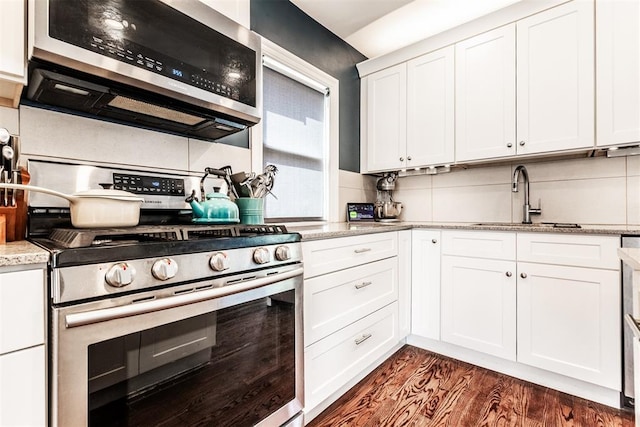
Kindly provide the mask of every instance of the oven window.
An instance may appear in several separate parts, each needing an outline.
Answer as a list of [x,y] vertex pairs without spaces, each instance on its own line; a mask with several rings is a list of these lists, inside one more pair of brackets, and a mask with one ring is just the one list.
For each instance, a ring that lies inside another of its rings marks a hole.
[[295,398],[295,325],[294,290],[292,290],[210,313],[95,344],[88,348],[89,426],[120,426],[143,425],[183,426],[187,425],[250,426],[259,422]]

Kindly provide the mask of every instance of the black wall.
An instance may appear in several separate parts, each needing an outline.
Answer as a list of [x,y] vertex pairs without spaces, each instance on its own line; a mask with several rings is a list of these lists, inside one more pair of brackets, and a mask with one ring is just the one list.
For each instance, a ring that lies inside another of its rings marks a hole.
[[360,172],[360,81],[355,65],[367,58],[300,10],[288,0],[250,0],[250,24],[252,30],[339,80],[340,93],[339,98],[339,136],[340,140],[339,169],[355,172]]

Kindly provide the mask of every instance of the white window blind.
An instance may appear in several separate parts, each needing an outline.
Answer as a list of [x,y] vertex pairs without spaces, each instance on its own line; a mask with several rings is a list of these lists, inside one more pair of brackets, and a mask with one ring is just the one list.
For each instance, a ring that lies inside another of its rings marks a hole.
[[274,220],[314,220],[326,218],[327,196],[327,99],[329,91],[323,88],[322,92],[278,71],[265,67],[263,73],[263,161],[265,165],[274,164],[278,170],[272,191],[277,198],[269,196],[265,199],[265,217]]

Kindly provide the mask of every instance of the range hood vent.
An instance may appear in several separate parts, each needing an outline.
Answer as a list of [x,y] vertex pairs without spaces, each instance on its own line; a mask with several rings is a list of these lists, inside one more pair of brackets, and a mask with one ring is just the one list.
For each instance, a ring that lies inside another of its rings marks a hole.
[[46,68],[60,68],[49,64],[33,62],[31,65],[30,82],[23,95],[23,103],[37,107],[50,108],[69,113],[152,129],[195,138],[213,141],[246,129],[256,123],[248,120],[242,120],[184,103],[172,99],[111,82],[95,82],[97,78],[87,75],[78,78],[79,73],[71,70],[64,70],[64,74]]

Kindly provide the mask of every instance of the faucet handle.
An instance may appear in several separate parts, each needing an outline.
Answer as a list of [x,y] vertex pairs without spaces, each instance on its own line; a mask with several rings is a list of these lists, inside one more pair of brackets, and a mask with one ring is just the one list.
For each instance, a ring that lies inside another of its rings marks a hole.
[[529,208],[529,213],[531,214],[540,215],[541,213],[541,200],[539,197],[538,202],[538,207],[536,208]]

